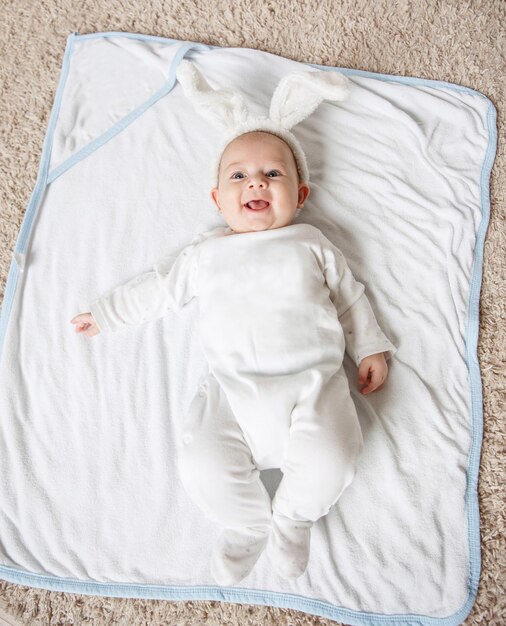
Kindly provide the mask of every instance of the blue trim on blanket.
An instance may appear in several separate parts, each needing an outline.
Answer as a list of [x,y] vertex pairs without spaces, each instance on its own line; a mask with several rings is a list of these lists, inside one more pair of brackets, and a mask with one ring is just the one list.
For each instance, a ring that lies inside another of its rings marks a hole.
[[67,39],[60,79],[52,109],[46,134],[44,141],[37,179],[21,227],[12,257],[2,306],[0,314],[0,358],[2,357],[4,341],[11,309],[20,276],[24,269],[25,252],[32,227],[33,221],[43,196],[47,184],[46,180],[54,133],[66,79],[68,74],[74,38],[72,33]]
[[477,352],[479,329],[479,306],[482,277],[484,243],[490,217],[490,197],[489,193],[490,177],[497,147],[496,114],[495,108],[491,102],[487,112],[487,121],[489,136],[489,141],[481,171],[480,182],[480,193],[482,212],[482,219],[478,228],[476,242],[467,312],[466,349],[466,360],[470,376],[472,416],[472,440],[467,469],[466,509],[468,516],[468,540],[470,564],[468,578],[468,585],[470,597],[474,603],[477,594],[481,562],[479,522],[478,478],[483,426],[482,391],[480,370]]
[[65,161],[49,173],[47,180],[48,184],[52,182],[59,176],[113,138],[133,122],[155,103],[169,93],[176,83],[176,69],[183,57],[192,49],[196,49],[209,50],[208,46],[201,44],[188,43],[177,52],[170,66],[168,78],[166,84],[147,100],[121,119],[101,135],[79,150]]
[[171,600],[216,600],[234,603],[272,606],[293,609],[359,626],[368,626],[372,624],[408,626],[454,626],[461,623],[466,614],[459,611],[459,618],[456,622],[453,615],[448,618],[437,618],[412,614],[390,614],[386,615],[367,612],[359,612],[335,606],[327,602],[310,599],[300,595],[243,588],[231,588],[215,586],[170,586],[91,582],[27,573],[0,566],[0,575],[6,580],[36,588],[77,593],[86,595]]
[[[3,579],[14,583],[45,589],[91,595],[118,597],[178,600],[218,600],[235,603],[245,603],[289,608],[359,626],[368,626],[376,624],[397,624],[405,626],[458,626],[469,614],[476,598],[480,571],[480,540],[478,494],[477,490],[483,419],[481,378],[477,353],[479,326],[479,302],[482,277],[484,242],[489,221],[490,207],[489,189],[491,172],[497,147],[496,110],[491,101],[478,91],[452,83],[409,77],[387,75],[364,71],[306,63],[310,67],[331,71],[340,70],[343,74],[369,77],[387,81],[447,88],[476,95],[488,101],[487,117],[489,141],[481,172],[480,187],[482,218],[477,234],[467,312],[466,359],[470,377],[472,417],[472,439],[467,471],[466,505],[468,528],[469,567],[467,600],[457,612],[444,618],[438,618],[414,614],[388,615],[348,610],[328,603],[293,594],[237,588],[225,588],[213,586],[164,586],[97,582],[76,580],[31,573],[0,565],[0,574]],[[175,67],[190,49],[213,49],[221,47],[189,41],[174,58],[166,85],[106,132],[48,174],[54,132],[71,59],[74,40],[110,37],[121,37],[173,44],[185,43],[178,40],[134,33],[107,32],[81,35],[73,32],[67,39],[60,80],[56,94],[43,147],[37,181],[26,211],[11,262],[0,318],[0,359],[2,355],[9,316],[24,263],[28,242],[35,216],[41,203],[46,186],[64,172],[115,136],[173,88],[175,81]]]

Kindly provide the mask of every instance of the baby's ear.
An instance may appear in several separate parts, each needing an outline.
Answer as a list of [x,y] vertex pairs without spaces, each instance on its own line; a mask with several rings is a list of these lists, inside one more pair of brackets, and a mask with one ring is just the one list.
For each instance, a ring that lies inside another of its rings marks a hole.
[[310,193],[310,188],[308,184],[306,183],[299,183],[298,196],[298,202],[303,204],[307,199]]
[[219,198],[218,193],[218,187],[217,189],[216,187],[211,190],[211,196],[214,202],[217,206],[219,208],[221,208],[218,203]]

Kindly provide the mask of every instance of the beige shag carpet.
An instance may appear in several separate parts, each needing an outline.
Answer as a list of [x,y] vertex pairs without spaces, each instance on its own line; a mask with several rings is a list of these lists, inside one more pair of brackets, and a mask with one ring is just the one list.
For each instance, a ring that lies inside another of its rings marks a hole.
[[[479,346],[484,402],[484,430],[479,485],[481,521],[482,566],[478,598],[465,625],[502,626],[506,624],[505,476],[504,361],[506,340],[505,307],[505,204],[504,177],[506,158],[504,141],[506,6],[503,0],[265,0],[194,0],[42,0],[2,0],[0,7],[1,90],[0,215],[0,289],[3,296],[12,253],[36,178],[49,116],[59,78],[67,36],[72,32],[126,31],[208,43],[213,45],[256,48],[299,61],[452,82],[478,90],[490,98],[498,110],[499,143],[491,181],[491,217],[485,244]],[[0,581],[0,603],[5,613],[0,622],[37,626],[49,625],[138,626],[193,625],[290,626],[329,625],[335,622],[291,610],[205,601],[175,602],[91,597],[33,589]]]

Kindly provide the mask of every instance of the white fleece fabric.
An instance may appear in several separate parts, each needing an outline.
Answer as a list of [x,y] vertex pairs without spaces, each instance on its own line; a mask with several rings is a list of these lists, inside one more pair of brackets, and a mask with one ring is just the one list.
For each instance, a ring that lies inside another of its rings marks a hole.
[[[70,35],[37,181],[14,253],[0,319],[0,576],[16,583],[82,593],[175,599],[215,599],[289,607],[352,624],[460,624],[472,608],[479,576],[479,531],[476,487],[481,436],[481,386],[476,352],[482,247],[488,218],[488,184],[495,146],[494,108],[483,95],[457,85],[341,69],[352,81],[348,100],[324,104],[293,130],[303,147],[309,164],[311,193],[294,225],[273,233],[208,238],[199,249],[212,241],[245,251],[237,242],[300,234],[304,245],[327,255],[326,269],[330,273],[339,249],[386,338],[397,350],[389,360],[389,378],[383,390],[363,397],[357,389],[357,363],[368,347],[348,341],[342,363],[365,443],[354,479],[335,506],[311,528],[311,554],[306,572],[294,581],[283,580],[263,553],[250,574],[233,588],[217,587],[209,571],[210,554],[222,530],[190,499],[178,475],[178,449],[186,413],[207,370],[211,345],[226,346],[227,342],[209,343],[201,329],[203,298],[189,299],[177,282],[172,285],[179,309],[165,311],[166,301],[153,299],[148,320],[89,338],[76,334],[70,320],[100,298],[139,276],[164,276],[195,236],[226,228],[211,199],[208,167],[220,135],[189,106],[173,74],[181,58],[191,58],[212,86],[239,88],[256,115],[265,115],[274,88],[285,74],[305,65],[260,50],[216,47],[125,33]],[[357,330],[366,326],[327,302],[330,323]],[[280,273],[268,274],[268,255],[260,262],[273,287],[303,292]],[[223,272],[201,286],[216,286],[234,273]],[[102,311],[103,326],[118,324],[114,313]],[[210,328],[230,333],[230,326],[213,318]],[[262,473],[272,497],[276,486],[268,470]],[[282,336],[265,335],[259,341],[282,342]],[[247,296],[248,280],[234,287]]]

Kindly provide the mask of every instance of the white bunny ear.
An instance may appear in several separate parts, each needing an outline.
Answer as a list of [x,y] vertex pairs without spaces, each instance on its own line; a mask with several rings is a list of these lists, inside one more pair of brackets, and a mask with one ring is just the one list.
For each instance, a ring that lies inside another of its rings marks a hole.
[[350,90],[348,78],[342,74],[334,71],[317,70],[317,71],[291,73],[281,79],[272,97],[270,108],[270,118],[276,123],[287,129],[297,124],[310,115],[323,100],[341,101],[347,98]]
[[240,93],[230,89],[212,89],[193,63],[187,60],[183,59],[179,64],[176,70],[176,76],[182,87],[186,96],[190,99],[198,112],[218,127],[229,129],[246,122],[251,115]]

